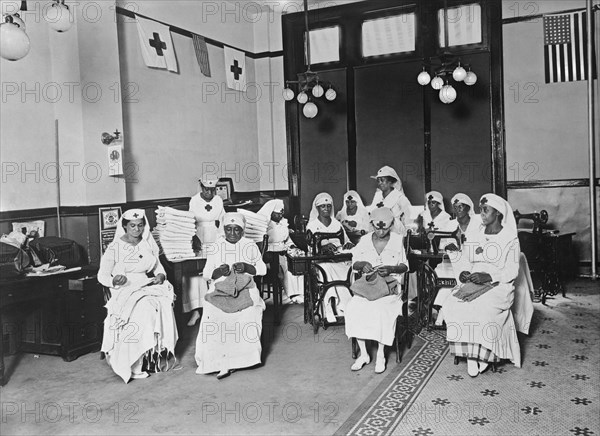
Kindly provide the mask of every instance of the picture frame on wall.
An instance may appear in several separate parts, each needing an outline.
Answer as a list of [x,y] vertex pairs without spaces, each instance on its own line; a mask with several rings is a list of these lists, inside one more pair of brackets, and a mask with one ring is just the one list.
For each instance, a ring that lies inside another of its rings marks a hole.
[[99,208],[99,230],[101,251],[101,255],[104,254],[108,246],[113,240],[122,212],[120,205],[119,207],[103,207]]
[[216,188],[216,195],[220,196],[224,202],[231,202],[233,193],[234,192],[233,181],[231,178],[221,178],[217,181]]

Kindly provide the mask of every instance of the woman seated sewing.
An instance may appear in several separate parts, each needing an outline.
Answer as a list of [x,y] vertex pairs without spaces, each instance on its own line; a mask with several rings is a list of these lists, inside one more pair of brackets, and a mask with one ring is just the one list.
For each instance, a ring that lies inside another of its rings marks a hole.
[[350,239],[354,244],[358,243],[361,237],[370,231],[369,217],[369,213],[358,193],[353,190],[349,190],[344,196],[344,204],[342,208],[335,217],[341,223]]
[[221,379],[231,374],[232,370],[253,366],[261,363],[261,350],[262,314],[265,309],[265,305],[253,280],[253,276],[266,274],[266,266],[256,243],[243,236],[246,224],[244,216],[239,213],[225,213],[223,220],[224,236],[220,236],[216,241],[207,248],[208,252],[207,261],[203,271],[204,278],[210,280],[209,291],[205,298],[204,312],[201,321],[196,343],[195,359],[198,366],[196,374],[205,374],[218,372],[217,378]]
[[394,169],[389,166],[385,166],[379,169],[376,176],[370,177],[377,180],[377,188],[371,204],[368,209],[371,213],[375,208],[385,207],[389,208],[393,213],[395,221],[391,231],[405,235],[409,223],[412,206],[403,189],[402,182]]
[[[149,355],[151,359],[174,352],[178,337],[173,308],[174,294],[172,285],[166,280],[165,271],[158,258],[159,248],[150,233],[144,211],[140,209],[132,209],[125,212],[119,221],[113,241],[107,248],[101,259],[98,274],[99,282],[110,289],[111,297],[106,305],[107,315],[104,324],[103,342],[101,350],[105,353],[107,361],[115,373],[127,383],[131,378],[139,379],[148,377],[148,373],[142,371],[144,356]],[[157,369],[162,369],[162,365],[158,362]]]
[[419,227],[423,227],[425,231],[431,229],[444,232],[451,232],[456,230],[456,221],[451,221],[451,217],[445,210],[442,194],[437,191],[430,191],[425,196],[426,208],[419,216]]
[[[293,247],[290,235],[287,219],[283,217],[285,211],[283,201],[279,199],[268,200],[257,213],[269,220],[267,229],[268,243],[267,252],[278,253],[282,253]],[[278,273],[285,292],[289,299],[293,303],[304,304],[304,291],[303,276],[293,276],[288,269],[287,260],[284,254],[278,254],[280,271]]]
[[474,377],[485,370],[490,362],[497,362],[503,359],[509,359],[519,368],[521,364],[520,350],[511,309],[514,299],[513,282],[518,275],[520,250],[515,220],[511,206],[502,198],[493,194],[485,194],[480,201],[481,218],[484,228],[475,241],[467,241],[463,246],[460,262],[456,264],[461,269],[460,278],[461,283],[446,300],[442,308],[447,327],[447,338],[453,355],[467,358],[467,370],[469,375]]
[[352,269],[362,273],[362,278],[355,282],[352,287],[354,294],[346,308],[345,315],[346,334],[350,338],[356,338],[361,354],[350,368],[355,371],[359,370],[371,360],[366,347],[366,341],[371,340],[378,343],[375,372],[380,373],[384,372],[386,367],[384,348],[393,344],[396,328],[397,317],[401,314],[403,302],[401,298],[400,286],[402,274],[409,269],[401,235],[391,232],[394,216],[389,208],[378,208],[371,213],[371,222],[375,230],[364,237],[352,251],[354,264]]
[[[349,240],[341,223],[334,218],[333,199],[328,193],[320,193],[314,199],[307,228],[307,232],[313,235],[316,233],[341,233],[344,242]],[[343,287],[337,286],[329,289],[324,297],[324,315],[328,322],[332,323],[336,322],[336,315],[341,315],[344,311],[345,307],[351,296],[349,290]],[[346,262],[320,262],[319,264],[323,269],[327,275],[328,280],[346,280],[350,265]],[[341,239],[335,238],[329,239],[325,238],[320,240],[320,246],[316,248],[320,253],[333,255],[343,248],[350,248],[354,245],[350,242],[342,243]]]

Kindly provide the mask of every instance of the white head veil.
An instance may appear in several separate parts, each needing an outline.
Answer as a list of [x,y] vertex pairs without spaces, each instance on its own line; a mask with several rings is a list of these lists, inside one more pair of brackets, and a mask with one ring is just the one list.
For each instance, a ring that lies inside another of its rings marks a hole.
[[365,208],[364,204],[360,196],[357,192],[353,190],[349,190],[344,196],[343,204],[341,209],[340,212],[346,215],[347,209],[346,201],[349,199],[355,200],[357,204],[357,211]]
[[489,193],[482,196],[480,200],[480,205],[486,204],[492,207],[496,210],[503,215],[502,223],[503,229],[508,230],[516,239],[517,235],[517,225],[512,208],[508,202],[501,197],[497,195]]
[[436,191],[431,191],[426,194],[425,195],[425,206],[427,210],[427,201],[431,199],[439,203],[442,211],[445,211],[445,208],[442,194],[440,192]]
[[451,202],[452,206],[457,203],[461,203],[465,205],[469,206],[469,216],[471,216],[471,218],[474,214],[475,216],[474,205],[471,199],[465,194],[461,193],[457,193],[452,197]]
[[269,220],[271,219],[271,215],[273,212],[284,213],[284,205],[283,200],[279,199],[274,199],[266,202],[257,213],[265,217]]
[[318,218],[318,213],[317,206],[327,204],[331,204],[332,208],[331,215],[332,219],[335,219],[335,213],[333,204],[333,200],[330,194],[324,192],[316,195],[313,201],[312,207],[309,218],[309,222],[314,220]]

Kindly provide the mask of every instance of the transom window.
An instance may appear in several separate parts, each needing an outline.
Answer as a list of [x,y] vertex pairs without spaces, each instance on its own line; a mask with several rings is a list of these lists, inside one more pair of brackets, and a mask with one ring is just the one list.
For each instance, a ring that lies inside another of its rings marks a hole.
[[[481,4],[474,3],[455,7],[448,8],[448,46],[454,46],[481,43],[482,39]],[[444,9],[439,9],[438,14],[439,41],[440,47],[445,47],[445,38],[444,34],[445,30]]]
[[[311,64],[315,64],[333,62],[340,62],[340,27],[338,26],[309,30],[310,38]],[[305,50],[305,63],[307,63],[307,56]]]
[[411,52],[415,51],[415,25],[416,17],[414,12],[404,14],[364,21],[362,25],[362,51],[363,57],[377,56],[389,54]]

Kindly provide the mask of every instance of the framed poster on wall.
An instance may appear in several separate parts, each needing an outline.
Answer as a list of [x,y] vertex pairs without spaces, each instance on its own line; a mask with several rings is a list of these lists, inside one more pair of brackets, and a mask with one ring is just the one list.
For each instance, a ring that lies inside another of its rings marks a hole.
[[99,208],[99,227],[101,251],[101,255],[104,254],[107,247],[113,240],[118,223],[122,213],[121,207],[107,207],[105,208]]
[[220,178],[216,185],[216,194],[222,198],[224,202],[232,202],[232,196],[234,188],[233,187],[233,180],[230,178]]

